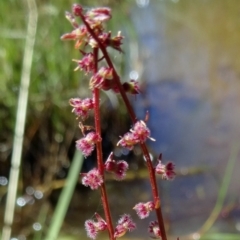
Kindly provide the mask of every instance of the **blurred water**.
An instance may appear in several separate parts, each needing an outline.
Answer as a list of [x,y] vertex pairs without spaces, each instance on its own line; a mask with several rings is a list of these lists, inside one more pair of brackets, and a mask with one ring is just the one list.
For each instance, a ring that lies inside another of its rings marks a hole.
[[[133,11],[132,18],[134,22],[139,39],[139,59],[131,59],[132,67],[135,71],[142,72],[143,93],[134,104],[139,118],[144,118],[147,109],[150,113],[149,126],[156,142],[148,142],[156,156],[162,151],[165,161],[170,160],[174,161],[179,172],[186,173],[178,177],[171,183],[161,182],[164,204],[168,211],[167,215],[170,220],[172,233],[186,234],[197,231],[208,217],[215,204],[220,186],[233,144],[240,141],[240,62],[236,54],[240,38],[239,29],[240,25],[239,16],[240,8],[236,1],[193,1],[187,0],[183,1],[150,1],[146,7],[136,7]],[[239,180],[240,154],[238,158],[226,198],[225,208],[233,202],[234,208],[224,218],[220,217],[216,225],[227,231],[238,232],[237,225],[240,221],[239,206],[240,200],[239,196],[240,188]],[[197,174],[189,174],[192,169],[196,169]]]

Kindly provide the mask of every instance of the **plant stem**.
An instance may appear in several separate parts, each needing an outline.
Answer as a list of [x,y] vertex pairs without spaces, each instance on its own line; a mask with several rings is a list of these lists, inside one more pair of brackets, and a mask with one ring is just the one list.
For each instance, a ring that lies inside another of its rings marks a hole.
[[[103,178],[103,182],[100,188],[101,188],[101,198],[103,206],[109,234],[109,238],[112,240],[115,240],[114,236],[114,232],[111,215],[108,200],[105,184],[104,175],[104,167],[102,150],[102,146],[101,141],[96,143],[98,169]],[[95,101],[94,110],[95,122],[95,126],[96,132],[100,137],[101,135],[101,131],[100,110],[100,96],[99,89],[95,88],[94,87],[93,93]],[[95,64],[94,69],[94,73],[97,73],[98,69],[98,50],[99,49],[95,48],[93,49],[94,61]]]
[[156,217],[157,215],[158,222],[162,237],[162,240],[167,240],[167,238],[164,223],[161,207],[161,203],[158,191],[155,173],[154,169],[152,165],[152,162],[150,158],[148,150],[146,146],[146,144],[141,144],[141,148],[146,159],[150,180],[151,187],[152,189],[152,193],[154,198]]
[[83,163],[83,159],[84,159],[82,155],[79,151],[76,150],[74,155],[73,160],[70,166],[68,175],[64,186],[62,190],[56,207],[52,217],[50,226],[46,235],[45,240],[54,240],[58,239],[58,236],[65,217],[72,197],[73,195],[74,190],[79,177],[79,173],[81,169]]

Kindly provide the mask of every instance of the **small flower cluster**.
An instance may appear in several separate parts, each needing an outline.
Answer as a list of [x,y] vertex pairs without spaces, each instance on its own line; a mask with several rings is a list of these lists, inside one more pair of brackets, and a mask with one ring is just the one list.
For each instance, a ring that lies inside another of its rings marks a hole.
[[[95,213],[95,218],[96,216],[97,221],[89,220],[85,221],[85,228],[87,232],[88,237],[95,239],[98,233],[107,229],[107,224],[99,214]],[[124,236],[127,231],[131,231],[135,229],[136,227],[135,223],[133,221],[129,215],[125,214],[119,219],[119,220],[114,232],[114,238],[118,238]]]
[[81,174],[85,177],[82,178],[82,184],[86,186],[88,186],[93,190],[98,189],[98,188],[103,182],[103,178],[101,174],[99,173],[98,169],[95,168],[91,170],[87,173],[85,173]]
[[80,60],[74,59],[72,60],[78,64],[78,65],[75,69],[76,72],[78,69],[85,72],[85,74],[87,74],[91,72],[93,70],[94,66],[94,58],[92,53],[86,53],[82,52],[83,56],[84,57]]
[[[155,173],[161,175],[163,180],[173,180],[176,175],[176,173],[174,171],[174,164],[171,162],[167,163],[166,165],[162,164],[161,157],[162,159],[162,154],[160,154],[157,165],[155,168]],[[143,203],[141,202],[135,205],[133,209],[135,210],[140,219],[143,219],[148,217],[151,211],[153,211],[155,209],[159,208],[159,201],[154,202],[152,201],[148,201],[150,202]],[[162,239],[162,235],[157,221],[153,221],[149,224],[148,232],[149,232],[151,237],[154,238],[158,238]]]
[[93,238],[91,239],[95,239],[98,233],[98,232],[103,231],[107,229],[107,224],[104,220],[99,214],[95,213],[95,216],[97,221],[89,220],[85,221],[85,227],[88,237]]
[[[144,143],[147,139],[148,138],[154,141],[154,139],[150,137],[150,131],[147,127],[145,122],[143,121],[137,121],[134,125],[132,129],[123,136],[117,144],[129,149],[130,150],[132,150],[136,144],[140,143],[140,144]],[[162,155],[160,154],[158,161],[159,161],[156,167],[155,168],[155,173],[158,174],[162,175],[162,179],[168,180],[172,180],[175,176],[174,168],[174,164],[170,162],[170,163],[165,164],[167,165],[162,164],[161,159]],[[135,205],[133,208],[136,212],[140,219],[143,219],[148,217],[151,211],[155,209],[159,208],[159,203],[158,201],[154,202],[152,201],[148,201],[150,202],[143,203],[141,202]],[[162,237],[157,220],[152,222],[150,222],[148,230],[151,236],[155,238],[160,238]],[[149,118],[147,114],[146,119]]]
[[[113,77],[113,73],[112,68],[106,67],[101,67],[97,73],[93,75],[91,79],[90,80],[90,85],[89,83],[90,89],[99,88],[97,89],[108,90],[113,89],[114,91],[113,82],[114,84]],[[115,87],[116,89],[116,86]]]
[[126,172],[128,168],[128,164],[127,162],[123,160],[117,161],[113,159],[113,153],[111,153],[106,161],[104,166],[106,171],[111,172],[112,172],[117,180],[122,180],[126,176]]
[[94,149],[94,147],[96,143],[101,141],[101,137],[97,134],[94,132],[89,132],[87,135],[80,139],[76,141],[76,148],[82,152],[85,157],[90,156]]
[[[74,4],[72,8],[72,13],[66,12],[66,17],[74,28],[72,32],[62,35],[61,40],[71,40],[75,41],[75,48],[80,50],[84,57],[81,60],[75,59],[72,60],[78,64],[75,70],[82,70],[87,74],[93,72],[94,68],[94,57],[91,52],[87,53],[83,50],[86,46],[90,46],[92,48],[98,48],[100,44],[106,48],[110,47],[120,52],[123,52],[121,48],[123,37],[119,31],[116,36],[112,36],[111,32],[104,32],[103,22],[108,21],[111,17],[111,9],[106,7],[96,8],[90,10],[85,13],[80,5]],[[104,90],[112,90],[116,93],[120,92],[113,78],[113,69],[109,67],[102,67],[98,72],[93,75],[90,81],[90,89],[98,88]],[[140,93],[140,88],[137,81],[131,80],[122,84],[124,91],[135,95]],[[90,34],[88,29],[86,25],[79,25],[74,17],[81,17],[89,26],[97,37],[98,41]]]
[[72,98],[69,100],[69,104],[73,107],[72,113],[73,111],[77,116],[78,117],[82,117],[83,120],[85,120],[88,116],[89,111],[93,109],[94,107],[94,99],[87,98],[82,100],[83,99],[77,98]]
[[149,216],[149,213],[155,209],[155,205],[153,201],[150,201],[146,203],[139,202],[141,203],[136,204],[133,209],[137,211],[136,212],[140,219],[143,219]]
[[93,8],[85,13],[79,4],[74,4],[72,8],[72,13],[66,12],[65,16],[67,18],[74,28],[74,30],[69,33],[62,35],[61,40],[75,40],[75,48],[79,49],[82,45],[88,45],[93,48],[98,47],[98,43],[89,32],[86,25],[87,24],[79,25],[74,17],[81,17],[87,23],[90,28],[94,30],[95,34],[97,34],[99,41],[106,47],[111,47],[121,52],[123,52],[121,48],[123,36],[121,36],[121,32],[118,32],[117,36],[112,37],[110,32],[104,32],[104,28],[102,23],[110,19],[111,17],[111,9],[106,7]]
[[172,162],[168,162],[167,164],[163,164],[161,160],[162,156],[162,155],[161,153],[158,159],[158,163],[156,167],[155,166],[155,170],[156,174],[158,174],[162,176],[162,179],[167,180],[173,180],[175,178],[176,174],[174,170],[175,166]]
[[127,231],[131,231],[135,229],[136,227],[135,223],[132,220],[130,216],[131,215],[125,214],[119,219],[118,224],[115,230],[114,237],[117,238],[118,238],[124,235]]
[[162,239],[162,235],[160,230],[159,227],[158,222],[156,221],[152,221],[149,223],[148,232],[149,232],[151,237],[155,239],[155,238]]
[[154,139],[152,138],[150,138],[150,131],[147,127],[144,121],[140,120],[135,123],[132,129],[131,128],[129,133],[128,131],[121,139],[117,144],[118,145],[122,145],[120,146],[130,149],[128,150],[132,150],[134,146],[135,145],[139,143],[144,143],[146,140],[148,138],[154,141]]

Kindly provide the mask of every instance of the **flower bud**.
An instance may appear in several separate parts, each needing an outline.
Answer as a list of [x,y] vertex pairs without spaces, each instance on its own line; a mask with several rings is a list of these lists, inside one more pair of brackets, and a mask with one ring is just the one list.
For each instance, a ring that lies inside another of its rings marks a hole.
[[81,5],[79,4],[73,4],[72,9],[72,13],[76,16],[81,16],[82,12],[82,10],[83,10]]
[[160,159],[155,169],[156,174],[162,175],[162,179],[167,180],[173,180],[175,178],[176,174],[174,170],[175,166],[172,162],[168,162],[166,165],[162,164],[162,162]]
[[140,89],[138,81],[134,80],[131,80],[128,82],[123,83],[123,87],[126,93],[127,92],[135,95],[140,93],[141,92]]
[[162,239],[161,230],[160,232],[159,226],[157,221],[152,221],[149,223],[148,232],[149,232],[151,237],[157,239]]
[[125,177],[127,169],[128,169],[128,163],[125,161],[124,160],[116,161],[113,159],[113,153],[111,153],[104,165],[104,167],[106,171],[114,173],[114,175],[117,180],[121,180]]
[[118,238],[124,235],[127,231],[131,231],[135,229],[136,227],[136,225],[131,218],[130,216],[131,215],[125,214],[119,219],[118,224],[115,229],[114,237],[117,238]]

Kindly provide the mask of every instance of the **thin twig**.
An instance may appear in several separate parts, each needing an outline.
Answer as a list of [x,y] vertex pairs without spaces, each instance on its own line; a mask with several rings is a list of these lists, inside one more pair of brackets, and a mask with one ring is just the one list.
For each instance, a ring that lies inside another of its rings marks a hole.
[[[113,226],[112,219],[109,206],[107,194],[105,185],[105,181],[103,181],[103,182],[100,188],[101,188],[101,198],[104,210],[105,216],[107,222],[109,237],[109,239],[114,240],[114,231]],[[95,120],[95,124],[96,132],[100,137],[101,135],[100,106],[100,93],[99,89],[95,88],[93,91],[95,102],[94,110]],[[104,180],[104,167],[102,149],[102,143],[97,141],[96,145],[97,155],[98,169]],[[94,47],[93,52],[95,65],[94,69],[94,73],[97,73],[98,69],[98,49]]]

